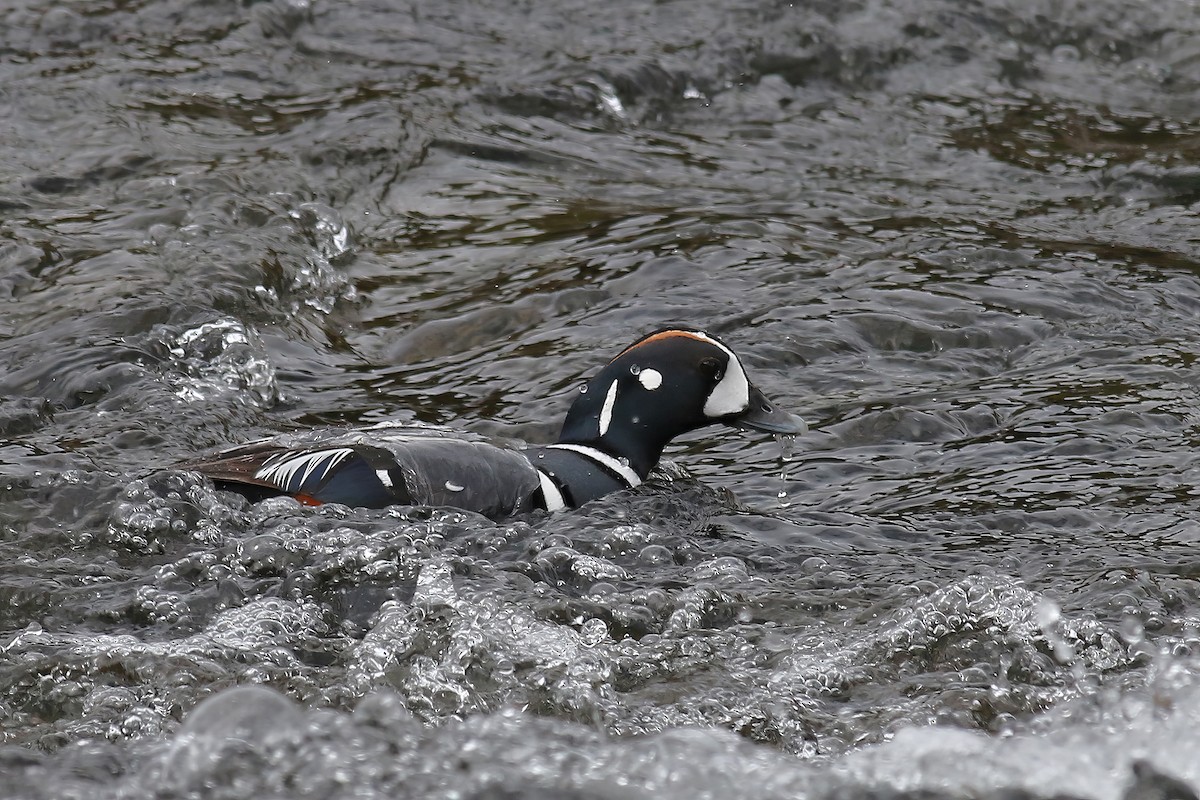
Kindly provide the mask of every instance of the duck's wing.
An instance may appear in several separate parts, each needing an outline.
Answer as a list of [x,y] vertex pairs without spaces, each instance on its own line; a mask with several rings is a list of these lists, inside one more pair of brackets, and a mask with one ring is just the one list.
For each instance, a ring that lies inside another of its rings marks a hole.
[[539,507],[540,478],[525,456],[482,440],[432,429],[386,426],[363,429],[329,429],[250,443],[179,465],[212,478],[219,488],[236,491],[254,500],[273,495],[289,495],[309,504],[337,503],[374,508],[397,505],[451,506],[498,518]]
[[262,441],[220,452],[209,457],[181,464],[179,468],[199,472],[210,478],[222,489],[236,491],[255,501],[271,496],[288,495],[310,505],[334,502],[354,506],[379,508],[395,504],[410,504],[414,502],[404,482],[393,480],[391,469],[395,466],[388,451],[361,444],[331,444],[298,447],[270,441]]

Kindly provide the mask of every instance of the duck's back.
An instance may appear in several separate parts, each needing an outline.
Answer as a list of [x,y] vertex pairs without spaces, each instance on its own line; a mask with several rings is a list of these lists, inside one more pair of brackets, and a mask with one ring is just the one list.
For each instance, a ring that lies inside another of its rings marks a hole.
[[499,518],[542,506],[539,474],[525,456],[470,435],[430,428],[386,424],[361,429],[324,429],[253,442],[180,466],[210,476],[220,488],[239,492],[254,500],[273,495],[289,495],[309,504],[335,503],[378,508],[390,505],[452,506]]

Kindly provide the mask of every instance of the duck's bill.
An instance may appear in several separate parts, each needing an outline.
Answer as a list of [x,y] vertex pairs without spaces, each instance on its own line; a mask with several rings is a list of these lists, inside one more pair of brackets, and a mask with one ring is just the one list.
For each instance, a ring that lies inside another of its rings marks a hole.
[[756,388],[751,385],[749,407],[746,411],[724,420],[729,424],[735,427],[783,435],[801,435],[808,430],[806,423],[799,417],[779,408],[769,400]]

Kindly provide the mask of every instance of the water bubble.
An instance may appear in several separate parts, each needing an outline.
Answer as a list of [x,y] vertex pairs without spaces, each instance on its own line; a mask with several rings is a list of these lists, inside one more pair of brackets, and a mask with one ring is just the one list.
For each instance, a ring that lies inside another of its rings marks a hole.
[[819,556],[812,556],[803,560],[800,565],[801,569],[806,573],[810,574],[823,571],[827,569],[829,565],[828,561],[824,558]]
[[1052,59],[1059,62],[1076,62],[1080,60],[1081,54],[1077,47],[1069,44],[1062,44],[1055,47],[1051,54]]
[[638,561],[644,564],[652,565],[663,564],[667,564],[673,562],[673,553],[666,547],[661,545],[653,544],[645,547],[638,554]]
[[211,778],[211,774],[234,754],[266,749],[272,742],[300,729],[303,723],[303,714],[298,704],[277,691],[260,686],[236,686],[204,700],[187,716],[168,757],[166,771],[168,779],[181,788],[201,789]]
[[588,620],[581,626],[580,633],[582,639],[585,645],[592,646],[598,645],[608,638],[608,628],[604,621],[599,619],[594,618]]
[[745,564],[741,559],[734,556],[721,556],[698,564],[693,569],[693,578],[698,581],[728,579],[743,579],[748,577],[749,573]]
[[562,534],[551,534],[544,539],[540,548],[543,551],[560,548],[564,548],[568,549],[572,548],[573,544],[572,540],[568,537]]
[[618,588],[612,583],[605,581],[600,581],[593,584],[589,590],[589,595],[599,597],[616,594]]

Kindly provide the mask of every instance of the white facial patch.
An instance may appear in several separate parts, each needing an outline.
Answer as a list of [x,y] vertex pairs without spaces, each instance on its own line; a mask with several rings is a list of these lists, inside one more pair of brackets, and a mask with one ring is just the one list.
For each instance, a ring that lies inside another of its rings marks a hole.
[[599,418],[599,433],[601,437],[606,433],[611,423],[613,411],[616,399],[618,387],[618,381],[613,381],[608,390]]
[[642,369],[638,375],[638,380],[645,389],[652,391],[658,389],[662,384],[663,378],[661,373],[653,369]]
[[728,357],[725,373],[709,395],[703,409],[704,414],[710,418],[718,418],[744,411],[749,407],[750,395],[750,384],[736,355],[721,343],[701,333],[695,333],[695,337],[704,339],[722,350]]

